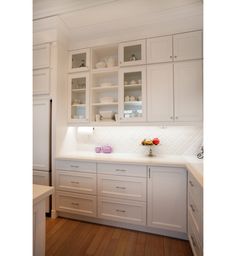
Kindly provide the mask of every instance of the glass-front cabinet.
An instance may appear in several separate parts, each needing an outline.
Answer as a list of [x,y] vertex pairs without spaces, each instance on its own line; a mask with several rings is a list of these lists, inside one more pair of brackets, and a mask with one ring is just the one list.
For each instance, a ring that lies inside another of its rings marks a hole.
[[88,72],[85,72],[81,73],[71,74],[69,75],[68,98],[68,109],[69,111],[68,116],[69,122],[88,122],[89,120],[89,74]]
[[69,72],[81,72],[88,71],[90,66],[90,49],[81,49],[83,50],[78,50],[69,52]]
[[130,122],[134,121],[137,122],[141,121],[145,121],[146,117],[146,66],[139,66],[137,67],[129,67],[120,69],[119,77],[120,91],[120,121]]
[[119,46],[119,62],[120,66],[127,66],[138,65],[142,65],[146,63],[146,41],[144,40],[140,40],[136,41],[120,43]]

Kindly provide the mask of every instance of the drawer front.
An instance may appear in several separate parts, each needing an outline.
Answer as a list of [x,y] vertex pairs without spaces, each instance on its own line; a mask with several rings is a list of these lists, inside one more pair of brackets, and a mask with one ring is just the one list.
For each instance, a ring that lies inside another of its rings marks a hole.
[[146,201],[146,178],[129,177],[106,175],[98,175],[98,195],[100,196],[107,197],[111,197],[128,199],[142,201]]
[[111,220],[123,222],[140,225],[145,225],[146,223],[146,203],[142,202],[138,202],[126,200],[122,200],[111,198],[99,197],[98,200],[98,216],[99,218]]
[[90,173],[75,172],[67,171],[57,171],[57,189],[62,190],[64,190],[74,192],[89,194],[96,194],[96,174]]
[[111,164],[103,163],[99,164],[98,162],[97,169],[99,174],[107,174],[118,175],[127,176],[142,177],[146,177],[146,174],[147,170],[146,166],[138,165],[117,164]]
[[87,195],[77,194],[62,192],[57,192],[56,199],[56,207],[58,211],[59,211],[78,214],[87,216],[96,217],[96,196]]
[[50,70],[48,69],[42,69],[38,70],[34,70],[33,73],[33,93],[34,95],[41,94],[49,94],[50,92]]
[[48,44],[41,44],[43,45],[38,45],[33,47],[33,67],[34,69],[41,68],[49,67],[50,65],[50,45]]
[[195,222],[197,231],[198,231],[200,235],[201,234],[203,229],[202,216],[203,212],[202,214],[202,209],[200,208],[199,210],[199,207],[193,199],[192,195],[193,194],[189,193],[188,211],[190,215],[191,214],[192,215]]
[[57,160],[56,163],[56,169],[63,170],[73,171],[77,171],[91,173],[96,173],[96,163],[86,162],[77,161],[63,160]]
[[200,241],[198,233],[196,229],[196,227],[190,214],[189,219],[189,226],[188,235],[191,246],[194,256],[202,256],[203,254],[203,250]]
[[199,209],[202,209],[203,199],[203,190],[199,183],[196,180],[190,172],[188,172],[188,189],[189,193],[191,193],[193,199],[197,205]]

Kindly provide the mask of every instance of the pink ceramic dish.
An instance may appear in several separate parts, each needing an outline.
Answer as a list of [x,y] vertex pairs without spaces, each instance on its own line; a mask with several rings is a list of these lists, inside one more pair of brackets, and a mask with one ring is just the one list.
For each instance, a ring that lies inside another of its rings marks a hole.
[[95,147],[95,151],[96,153],[100,153],[102,150],[102,148],[100,147]]
[[112,151],[112,147],[108,145],[104,146],[102,146],[102,152],[105,153],[111,153]]

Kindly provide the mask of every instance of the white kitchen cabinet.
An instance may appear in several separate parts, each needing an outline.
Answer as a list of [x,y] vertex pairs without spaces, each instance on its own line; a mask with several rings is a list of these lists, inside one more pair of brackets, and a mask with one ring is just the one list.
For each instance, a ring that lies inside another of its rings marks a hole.
[[137,122],[141,121],[141,122],[146,120],[146,66],[140,66],[136,67],[131,67],[121,68],[119,72],[120,102],[120,120],[123,122]]
[[37,95],[50,94],[50,69],[48,68],[44,68],[46,69],[39,69],[33,70],[33,95]]
[[197,60],[193,61],[189,61],[176,63],[174,65],[174,84],[175,106],[175,121],[202,121],[203,103],[203,77],[202,73],[203,71],[202,64],[202,60]]
[[46,99],[34,99],[33,104],[33,169],[37,170],[41,170],[48,171],[50,170],[50,100]]
[[187,210],[187,181],[186,170],[182,168],[166,167],[149,167],[148,186],[148,226],[162,229],[167,230],[177,231],[181,232],[186,233],[187,229],[187,218],[186,214]]
[[69,72],[81,72],[88,71],[90,67],[90,49],[80,49],[82,50],[70,51],[69,54]]
[[136,41],[127,42],[121,43],[119,45],[119,62],[120,66],[126,66],[141,65],[146,64],[146,41],[144,40],[138,40]]
[[162,121],[173,121],[174,117],[174,112],[173,114],[174,106],[174,102],[173,79],[173,63],[166,63],[164,64],[160,64],[148,65],[147,68],[147,119],[149,122]]
[[84,72],[82,73],[70,74],[69,76],[68,89],[68,121],[71,122],[81,123],[88,122],[89,120],[89,74],[88,72]]
[[33,50],[33,69],[48,68],[50,67],[50,45],[49,43],[45,43],[47,44],[34,45]]
[[147,62],[148,64],[166,62],[172,62],[173,58],[172,35],[168,36],[158,37],[155,38],[147,39]]
[[186,33],[177,34],[173,36],[173,40],[174,58],[175,61],[189,60],[192,59],[200,59],[203,57],[202,48],[203,43],[202,42],[202,31],[196,31],[192,32],[188,32]]
[[57,160],[56,163],[56,169],[59,170],[75,171],[87,173],[96,173],[96,163],[90,162],[86,162],[74,160]]

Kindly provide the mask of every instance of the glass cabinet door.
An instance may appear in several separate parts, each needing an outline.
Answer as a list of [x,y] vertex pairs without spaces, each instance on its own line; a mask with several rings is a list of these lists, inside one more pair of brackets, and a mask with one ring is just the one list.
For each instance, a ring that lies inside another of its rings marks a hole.
[[89,106],[88,102],[89,98],[89,75],[88,71],[83,73],[73,74],[69,76],[69,89],[68,98],[69,122],[88,122],[89,120],[89,111],[88,106]]
[[120,109],[120,120],[129,122],[132,121],[145,121],[146,117],[146,66],[141,66],[139,67],[134,67],[124,68],[120,69],[120,73],[119,77],[120,81],[121,98]]
[[90,50],[88,49],[82,49],[84,50],[73,51],[69,53],[69,72],[81,72],[88,71],[90,66]]
[[137,40],[139,41],[135,41],[122,43],[119,44],[119,60],[120,66],[121,66],[142,65],[146,63],[146,61],[145,40]]

